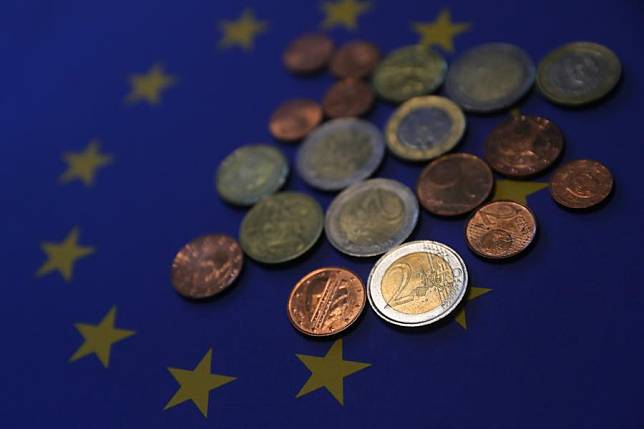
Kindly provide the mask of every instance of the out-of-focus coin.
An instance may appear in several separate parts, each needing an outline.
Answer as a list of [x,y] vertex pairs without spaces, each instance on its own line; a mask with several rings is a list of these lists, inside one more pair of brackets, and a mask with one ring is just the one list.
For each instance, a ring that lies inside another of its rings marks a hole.
[[399,103],[413,97],[432,93],[444,82],[447,65],[443,57],[438,53],[420,45],[412,45],[395,50],[385,57],[374,72],[373,83],[375,89],[379,96],[392,102]]
[[350,117],[355,117],[363,115],[372,107],[374,100],[374,94],[371,86],[358,79],[348,78],[334,84],[326,93],[323,99],[322,104],[324,112],[329,118]]
[[491,259],[503,259],[512,257],[524,251],[532,242],[536,234],[537,226],[536,220],[532,212],[524,205],[511,201],[494,201],[479,208],[469,220],[466,226],[466,241],[471,250],[480,256]]
[[494,182],[492,171],[486,163],[475,155],[464,153],[456,153],[443,156],[433,161],[422,171],[417,184],[417,196],[422,206],[430,212],[442,216],[455,216],[462,215],[476,208],[488,198],[493,188]]
[[307,74],[317,72],[326,66],[333,55],[334,45],[331,39],[324,34],[316,33],[309,33],[300,36],[291,42],[283,53],[283,62],[287,70],[296,74]]
[[528,54],[518,47],[510,44],[500,43],[490,43],[477,46],[465,52],[450,66],[445,85],[447,96],[453,100],[465,110],[475,112],[490,112],[499,110],[509,107],[525,95],[532,85],[535,77],[535,67]]
[[407,327],[424,326],[435,322],[446,316],[456,308],[465,295],[468,282],[468,273],[462,258],[452,249],[444,244],[432,241],[413,241],[393,249],[379,259],[373,268],[368,279],[367,292],[370,305],[378,316],[390,323]]
[[379,129],[368,121],[350,118],[333,119],[314,130],[305,140],[299,149],[296,160],[296,168],[299,174],[307,183],[316,188],[328,191],[339,190],[368,177],[375,171],[383,159],[385,148],[384,139]]
[[229,236],[216,234],[200,237],[187,244],[177,253],[172,264],[171,275],[171,282],[176,291],[183,296],[194,299],[208,298],[221,292],[232,284],[239,274],[243,265],[243,254],[238,242]]
[[322,231],[324,222],[322,209],[314,199],[305,194],[294,192],[280,192],[260,200],[246,215],[242,222],[240,229],[240,240],[242,248],[247,255],[255,260],[265,263],[281,263],[294,259],[303,254],[313,246],[318,239]]
[[344,44],[336,51],[331,60],[330,67],[331,73],[337,77],[342,78],[363,78],[371,74],[377,65],[380,58],[380,53],[378,49],[374,44],[367,42],[358,40],[354,40]]
[[539,65],[537,77],[537,85],[541,93],[552,102],[565,105],[577,106],[593,102],[603,97],[613,89],[619,80],[621,73],[621,63],[613,51],[603,45],[587,42],[574,42],[562,46],[552,51],[543,59]]
[[613,179],[612,175],[607,167],[597,161],[584,159],[572,161],[558,168],[553,174],[550,185],[551,194],[555,201],[565,207],[576,209],[586,209],[598,205],[609,196],[613,187]]
[[564,138],[559,128],[552,122],[546,118],[535,116],[517,115],[495,127],[485,142],[485,159],[495,171],[510,177],[527,177],[541,172],[549,167],[561,154],[564,144]]
[[288,175],[289,170],[287,161],[280,151],[273,147],[266,145],[259,144],[242,146],[229,155],[220,163],[216,176],[216,187],[218,192],[223,199],[233,204],[242,205],[252,205],[260,199],[277,191],[284,183]]
[[330,267],[317,269],[309,273],[299,280],[291,292],[288,300],[287,311],[289,319],[295,328],[306,335],[315,336],[327,336],[334,335],[345,330],[355,322],[363,311],[366,300],[365,288],[359,277],[352,272],[343,268]]
[[378,178],[357,183],[341,192],[332,202],[326,213],[325,224],[325,232],[328,239],[335,248],[348,255],[363,257],[374,256],[385,252],[403,242],[412,232],[416,224],[418,216],[418,203],[412,191],[404,185],[394,180]]
[[308,99],[294,99],[285,102],[279,106],[272,115],[269,124],[269,129],[273,137],[279,140],[292,142],[297,141],[303,138],[321,122],[322,118],[322,108],[316,101]]
[[465,116],[458,106],[448,99],[440,96],[424,96],[414,98],[404,103],[391,115],[386,126],[386,139],[389,149],[396,155],[404,159],[414,161],[423,161],[437,157],[452,149],[460,140],[464,133],[466,125]]

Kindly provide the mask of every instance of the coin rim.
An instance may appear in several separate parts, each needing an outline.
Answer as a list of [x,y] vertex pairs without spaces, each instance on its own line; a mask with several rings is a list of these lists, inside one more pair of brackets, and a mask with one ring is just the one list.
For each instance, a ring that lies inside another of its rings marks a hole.
[[[573,210],[584,210],[591,209],[600,205],[609,198],[613,191],[615,182],[614,177],[610,169],[604,164],[599,161],[587,158],[582,159],[578,159],[567,162],[556,169],[553,173],[549,182],[550,194],[554,201],[559,205],[565,208]],[[584,206],[573,206],[566,204],[557,198],[554,189],[553,184],[555,176],[567,167],[574,163],[580,162],[581,161],[591,162],[597,164],[604,168],[608,173],[610,180],[610,186],[608,191],[600,200],[593,204]]]

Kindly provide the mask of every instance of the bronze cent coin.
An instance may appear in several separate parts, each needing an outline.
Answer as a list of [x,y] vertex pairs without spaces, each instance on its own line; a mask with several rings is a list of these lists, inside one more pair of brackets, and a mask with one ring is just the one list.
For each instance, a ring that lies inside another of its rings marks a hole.
[[532,212],[524,205],[511,201],[494,201],[479,208],[469,220],[466,226],[466,242],[472,251],[482,257],[492,259],[503,259],[512,257],[521,253],[533,242],[537,229],[536,219]]
[[309,273],[299,280],[291,292],[288,300],[287,309],[289,319],[295,328],[306,335],[315,336],[328,336],[336,334],[345,330],[355,322],[363,311],[366,300],[366,294],[364,284],[356,274],[344,268],[329,267],[317,269]]
[[269,130],[273,137],[279,140],[291,142],[300,140],[304,137],[322,121],[322,108],[316,101],[308,99],[293,99],[283,103],[275,110],[270,119],[269,124]]
[[291,42],[283,53],[283,63],[288,71],[297,74],[307,74],[317,72],[326,66],[329,62],[333,54],[334,49],[334,45],[331,39],[324,34],[316,33],[311,33],[302,35]]
[[330,65],[330,72],[337,77],[342,78],[352,77],[353,78],[363,78],[369,76],[373,71],[377,65],[380,59],[380,53],[378,49],[374,44],[367,42],[358,40],[354,40],[344,44],[336,51],[331,60]]
[[564,144],[564,138],[558,126],[546,118],[535,116],[517,115],[497,126],[488,137],[485,143],[485,159],[495,171],[510,177],[527,177],[541,172],[548,168],[561,154]]
[[490,167],[481,159],[475,155],[464,153],[455,153],[440,157],[433,161],[421,172],[416,189],[418,198],[422,206],[431,213],[442,216],[456,216],[465,214],[476,208],[488,198],[493,188],[494,180]]
[[613,177],[607,167],[597,161],[584,159],[586,160],[576,160],[563,165],[554,172],[550,182],[551,195],[555,201],[565,207],[573,209],[585,209],[590,208],[599,204],[609,196],[613,187]]
[[197,238],[187,244],[177,253],[172,264],[171,273],[171,282],[176,291],[183,296],[194,299],[208,298],[217,294],[229,287],[240,274],[243,264],[243,253],[237,241],[226,235],[213,234]]
[[371,86],[358,79],[348,78],[334,84],[327,92],[323,99],[322,104],[324,112],[329,118],[350,117],[357,117],[363,115],[372,107],[375,97]]

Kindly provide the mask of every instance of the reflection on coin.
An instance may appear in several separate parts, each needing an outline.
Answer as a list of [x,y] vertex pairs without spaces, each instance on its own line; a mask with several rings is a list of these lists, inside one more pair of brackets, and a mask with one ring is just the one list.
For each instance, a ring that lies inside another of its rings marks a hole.
[[512,201],[494,201],[479,208],[469,220],[466,226],[466,241],[471,250],[480,256],[491,259],[503,259],[512,257],[524,251],[532,242],[536,234],[537,227],[536,220],[532,212],[525,206]]
[[324,112],[328,118],[351,117],[355,117],[363,115],[372,107],[375,97],[371,86],[358,79],[347,78],[334,84],[327,92],[324,97],[322,103]]
[[172,264],[171,277],[172,285],[178,293],[186,297],[194,299],[208,298],[221,292],[233,283],[241,271],[243,263],[243,254],[236,240],[226,235],[208,235],[196,239],[185,245],[177,254]]
[[489,196],[493,188],[494,182],[492,171],[486,163],[475,155],[464,153],[455,153],[443,156],[433,161],[422,171],[417,184],[417,194],[421,205],[430,212],[442,216],[455,216],[462,215],[472,210],[484,202]]
[[269,129],[273,137],[279,140],[291,142],[302,139],[322,121],[322,108],[316,101],[307,99],[294,99],[282,103],[274,112],[271,117],[269,124]]
[[374,72],[373,83],[375,89],[379,96],[392,102],[399,103],[412,97],[432,93],[443,83],[447,68],[447,64],[442,56],[426,47],[419,45],[413,45],[398,49],[389,54],[379,65]]
[[509,107],[517,101],[529,90],[533,83],[535,75],[535,67],[529,56],[520,47],[499,42],[480,45],[465,52],[450,66],[445,85],[446,94],[465,110],[475,112],[490,112],[499,110]]
[[298,74],[306,74],[318,71],[325,67],[331,58],[334,49],[334,45],[331,39],[324,34],[316,33],[309,33],[301,36],[291,42],[288,46],[283,55],[283,62],[288,71]]
[[562,46],[549,53],[540,63],[537,76],[537,85],[542,94],[551,101],[559,104],[575,106],[591,103],[603,97],[613,89],[619,80],[621,73],[621,64],[615,53],[603,45],[587,42],[574,42]]
[[330,120],[316,129],[308,136],[299,149],[296,162],[296,167],[299,174],[307,183],[316,188],[329,191],[342,189],[354,183],[367,178],[375,171],[383,158],[385,149],[384,139],[378,128],[369,122],[364,120],[348,118]]
[[315,336],[327,336],[334,335],[345,330],[355,322],[363,311],[366,300],[365,286],[357,275],[346,269],[333,267],[317,269],[309,273],[299,280],[291,292],[288,300],[287,309],[289,319],[295,328],[306,335]]
[[327,211],[325,221],[325,232],[328,239],[335,248],[348,255],[364,257],[379,255],[404,241],[412,232],[416,224],[418,216],[418,203],[412,191],[404,185],[396,181],[388,179],[372,179],[352,185],[342,192],[334,199]]
[[380,59],[380,53],[377,47],[371,43],[359,40],[355,40],[343,44],[336,52],[331,59],[330,68],[331,73],[337,77],[342,78],[363,78],[371,74]]
[[284,183],[288,175],[289,170],[287,161],[280,151],[270,146],[258,144],[242,146],[229,155],[220,163],[216,176],[216,187],[218,192],[223,199],[233,204],[242,205],[252,205],[260,199],[277,191]]
[[586,209],[598,205],[608,197],[611,192],[613,185],[613,179],[611,174],[607,167],[597,161],[589,160],[575,160],[564,165],[559,168],[553,173],[550,186],[551,190],[551,194],[555,201],[565,207],[575,209]]
[[378,316],[390,323],[406,327],[423,326],[433,323],[444,317],[454,310],[465,295],[468,282],[468,273],[462,258],[452,249],[444,244],[432,241],[412,241],[393,249],[379,259],[373,268],[368,279],[367,292],[370,305]]
[[406,160],[419,161],[428,160],[439,156],[452,149],[460,140],[464,133],[466,125],[465,116],[458,106],[448,99],[440,96],[424,96],[414,98],[401,105],[390,117],[386,126],[386,139],[389,149],[396,155]]
[[267,263],[282,263],[296,258],[311,248],[319,238],[323,227],[323,213],[318,203],[312,198],[305,194],[294,192],[281,192],[262,199],[248,212],[242,222],[240,229],[240,242],[245,253],[250,257],[260,262]]

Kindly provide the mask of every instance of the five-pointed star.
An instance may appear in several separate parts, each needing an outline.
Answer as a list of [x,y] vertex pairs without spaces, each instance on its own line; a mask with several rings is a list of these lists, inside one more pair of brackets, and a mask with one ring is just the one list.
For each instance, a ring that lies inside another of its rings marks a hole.
[[547,183],[537,182],[507,180],[503,179],[496,181],[495,191],[493,200],[510,200],[518,202],[527,206],[527,197],[532,194],[549,186]]
[[116,307],[112,307],[107,314],[98,325],[79,323],[75,324],[76,328],[84,338],[84,342],[70,358],[70,363],[92,353],[96,355],[104,367],[108,367],[109,363],[111,347],[114,343],[118,342],[133,335],[136,332],[128,330],[115,328],[114,325],[116,314]]
[[208,408],[209,391],[235,380],[235,377],[210,373],[211,365],[212,349],[209,349],[207,353],[192,371],[188,370],[173,368],[167,368],[180,386],[178,390],[165,406],[164,409],[170,408],[189,400],[191,400],[203,415],[207,418]]
[[160,101],[162,92],[168,88],[174,86],[176,82],[176,78],[165,73],[161,64],[154,64],[147,73],[141,74],[132,74],[128,78],[132,87],[130,92],[126,98],[127,102],[137,102],[143,100],[147,101],[151,105],[157,105]]
[[338,339],[331,347],[324,357],[313,356],[300,354],[296,355],[312,373],[296,396],[298,398],[323,387],[327,389],[342,406],[344,401],[343,388],[343,379],[348,376],[369,366],[371,364],[353,361],[343,360],[342,347],[342,340]]
[[453,37],[468,30],[470,25],[467,23],[452,23],[449,10],[445,9],[438,16],[434,22],[420,22],[412,23],[412,29],[421,36],[419,43],[426,46],[437,45],[449,52],[454,51],[453,41]]
[[94,253],[94,247],[81,246],[77,244],[79,233],[78,227],[74,227],[62,243],[42,242],[41,249],[47,254],[47,259],[35,274],[39,277],[52,271],[57,270],[68,283],[72,278],[73,270],[73,266],[76,260]]
[[264,21],[256,20],[252,9],[246,9],[237,20],[229,21],[224,20],[219,22],[219,27],[223,33],[223,35],[219,42],[219,47],[224,48],[234,46],[238,46],[245,50],[252,50],[254,43],[254,39],[261,33],[266,31],[268,24]]
[[100,153],[100,145],[98,139],[92,139],[87,146],[82,152],[64,152],[63,159],[67,164],[67,169],[60,177],[61,183],[66,183],[75,179],[79,179],[87,186],[91,186],[94,182],[95,176],[98,169],[112,163],[112,155]]
[[370,2],[355,0],[339,0],[334,2],[328,1],[322,2],[322,9],[325,15],[322,25],[325,28],[330,28],[338,26],[343,26],[347,29],[352,30],[356,29],[357,25],[357,18],[362,14],[368,11],[371,7]]
[[[473,300],[491,291],[491,289],[485,288],[474,287],[470,287],[467,292],[465,298],[466,302]],[[459,309],[455,317],[456,322],[464,329],[467,329],[467,322],[466,318],[465,307],[466,303]]]

